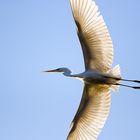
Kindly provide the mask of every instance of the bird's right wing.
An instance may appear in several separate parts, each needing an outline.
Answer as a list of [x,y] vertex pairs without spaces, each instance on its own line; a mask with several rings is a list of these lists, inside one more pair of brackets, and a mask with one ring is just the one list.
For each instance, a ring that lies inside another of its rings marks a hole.
[[112,64],[113,58],[113,52],[112,41],[106,25],[102,16],[101,16],[97,6],[94,0],[70,0],[71,4],[72,11],[75,22],[77,26],[77,32],[82,48],[84,57],[85,65],[85,69],[95,69],[99,71],[106,72],[110,70]]
[[110,90],[109,86],[105,85],[85,85],[83,94],[81,102],[78,110],[72,122],[71,126],[71,130],[68,136],[67,140],[96,140],[102,128],[103,127],[108,115],[110,107]]

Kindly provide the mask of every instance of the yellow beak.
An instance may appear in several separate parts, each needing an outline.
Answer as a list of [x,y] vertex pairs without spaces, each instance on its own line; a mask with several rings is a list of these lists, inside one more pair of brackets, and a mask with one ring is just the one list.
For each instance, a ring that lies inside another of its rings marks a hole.
[[56,68],[55,70],[51,70],[43,71],[44,72],[57,72]]

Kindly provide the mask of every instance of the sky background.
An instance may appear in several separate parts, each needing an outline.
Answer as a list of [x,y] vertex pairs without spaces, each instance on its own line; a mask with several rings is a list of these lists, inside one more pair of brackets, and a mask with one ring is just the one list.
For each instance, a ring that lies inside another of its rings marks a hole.
[[[76,34],[74,21],[73,20],[70,7],[69,0],[4,0],[0,0],[0,140],[65,140],[69,131],[70,124],[79,105],[82,93],[83,87],[82,83],[78,80],[67,78],[60,74],[54,73],[43,73],[42,70],[64,67],[68,67],[73,70],[74,73],[79,73],[84,71],[84,66],[81,48]],[[140,79],[140,0],[135,0],[131,1],[125,0],[119,0],[115,1],[109,0],[98,0],[96,1],[109,29],[114,45],[114,61],[113,66],[120,64],[123,78]],[[112,98],[111,109],[109,117],[98,140],[140,140],[140,91],[121,87],[118,93],[112,93]]]

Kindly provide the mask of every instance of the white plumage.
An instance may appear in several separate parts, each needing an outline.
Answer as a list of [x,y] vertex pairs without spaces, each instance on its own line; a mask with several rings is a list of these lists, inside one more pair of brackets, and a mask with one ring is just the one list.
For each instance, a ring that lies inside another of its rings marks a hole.
[[113,50],[111,38],[109,34],[108,30],[104,21],[103,17],[101,16],[97,6],[94,1],[90,0],[70,0],[72,9],[73,16],[75,21],[77,25],[77,31],[81,44],[83,51],[84,56],[85,64],[86,69],[96,69],[103,72],[107,72],[111,68],[113,59]]
[[[102,128],[103,127],[109,112],[110,106],[110,90],[108,86],[94,85],[95,86],[86,85],[85,86],[81,103],[78,111],[72,123],[73,126],[70,133],[68,137],[68,140],[96,140]],[[77,119],[78,117],[78,121]]]
[[79,38],[83,52],[84,59],[85,65],[85,72],[78,74],[73,75],[68,68],[59,68],[54,70],[50,70],[46,72],[63,72],[64,76],[72,77],[80,79],[84,81],[84,89],[83,94],[80,105],[71,125],[71,129],[67,138],[67,140],[96,140],[100,132],[104,125],[109,113],[110,107],[111,96],[110,95],[110,88],[117,90],[120,85],[123,86],[130,87],[136,89],[140,89],[140,87],[128,86],[129,85],[120,84],[120,81],[127,81],[131,82],[140,83],[140,81],[136,80],[130,80],[122,79],[120,75],[120,69],[119,65],[111,69],[113,58],[113,50],[111,38],[106,25],[102,16],[101,16],[97,6],[94,1],[90,0],[70,0],[71,6],[72,11],[77,30],[77,34]]
[[[85,64],[85,69],[97,70],[101,72],[106,72],[110,71],[112,65],[113,57],[113,51],[112,42],[105,23],[102,16],[101,16],[97,6],[94,1],[90,0],[70,0],[74,19],[77,26],[77,32],[83,51],[84,58]],[[106,85],[89,85],[85,84],[83,95],[79,109],[73,121],[73,126],[68,137],[68,140],[96,140],[102,128],[103,127],[108,115],[110,107],[110,87]]]

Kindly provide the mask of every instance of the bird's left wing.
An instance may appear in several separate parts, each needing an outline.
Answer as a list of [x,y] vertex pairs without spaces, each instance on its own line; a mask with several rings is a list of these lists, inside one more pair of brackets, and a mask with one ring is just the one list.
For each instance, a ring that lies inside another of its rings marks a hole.
[[72,122],[71,126],[71,130],[68,136],[67,140],[96,140],[102,128],[103,127],[108,115],[110,107],[110,90],[109,86],[105,85],[85,85],[83,94],[81,102],[78,110]]
[[70,0],[72,11],[75,22],[77,26],[77,32],[81,45],[83,52],[85,65],[85,69],[95,69],[99,71],[106,72],[110,70],[112,64],[113,58],[113,52],[112,41],[106,25],[102,16],[101,16],[97,6],[94,0]]

